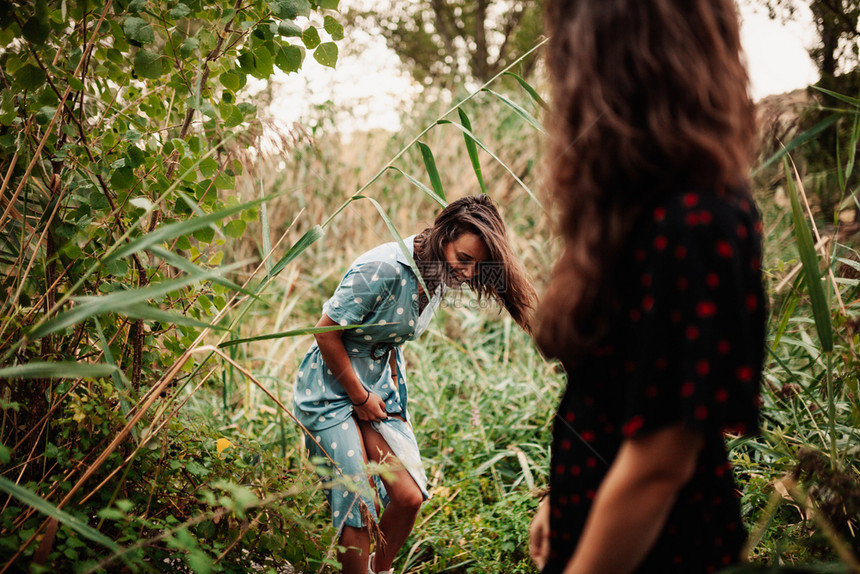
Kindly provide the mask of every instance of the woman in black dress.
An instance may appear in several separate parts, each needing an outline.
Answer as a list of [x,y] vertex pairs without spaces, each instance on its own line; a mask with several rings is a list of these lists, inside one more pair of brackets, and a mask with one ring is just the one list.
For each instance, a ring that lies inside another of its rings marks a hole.
[[747,75],[741,60],[738,22],[733,0],[548,0],[546,21],[552,40],[547,58],[555,97],[549,185],[558,210],[565,247],[542,305],[536,340],[547,355],[562,360],[569,380],[555,420],[549,496],[541,504],[530,531],[531,552],[544,574],[712,573],[739,561],[746,535],[722,433],[751,433],[757,430],[759,381],[764,344],[766,309],[761,280],[761,223],[749,193],[747,177],[755,126]]

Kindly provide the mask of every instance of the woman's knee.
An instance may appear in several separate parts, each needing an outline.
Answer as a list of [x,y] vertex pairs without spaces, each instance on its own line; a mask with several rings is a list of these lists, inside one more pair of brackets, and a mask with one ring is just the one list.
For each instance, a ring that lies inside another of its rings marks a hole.
[[395,503],[399,506],[417,511],[422,504],[424,499],[421,491],[415,483],[411,478],[399,478],[396,482],[392,482],[391,487],[388,493],[390,501]]

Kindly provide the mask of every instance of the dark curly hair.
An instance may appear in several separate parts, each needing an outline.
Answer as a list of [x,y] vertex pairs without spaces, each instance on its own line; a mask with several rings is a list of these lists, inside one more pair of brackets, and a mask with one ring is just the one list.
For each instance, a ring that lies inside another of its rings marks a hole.
[[511,248],[507,236],[505,224],[492,200],[485,194],[462,197],[452,202],[437,215],[433,226],[422,231],[416,240],[416,262],[431,293],[447,279],[446,275],[451,273],[444,255],[445,246],[465,233],[473,233],[484,240],[490,255],[489,260],[478,265],[476,274],[467,282],[480,299],[485,296],[490,296],[506,309],[515,321],[527,332],[531,332],[532,311],[536,301],[536,292]]
[[745,189],[755,130],[754,108],[748,93],[748,76],[741,59],[738,18],[733,0],[547,0],[546,26],[551,38],[547,58],[553,96],[548,172],[548,192],[558,216],[558,231],[566,244],[540,308],[535,338],[548,356],[564,358],[574,349],[587,349],[605,332],[607,312],[614,297],[611,276],[616,257],[642,207],[662,196],[693,187],[705,193],[732,194]]

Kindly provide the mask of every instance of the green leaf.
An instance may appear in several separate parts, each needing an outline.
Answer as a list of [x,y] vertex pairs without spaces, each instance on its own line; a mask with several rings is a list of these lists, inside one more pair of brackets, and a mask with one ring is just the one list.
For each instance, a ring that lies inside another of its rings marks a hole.
[[107,199],[102,191],[96,190],[92,190],[88,196],[88,201],[89,205],[92,210],[102,210],[108,208],[110,205]]
[[207,280],[238,267],[239,263],[202,273],[162,282],[141,288],[118,291],[102,296],[84,296],[75,298],[76,306],[46,321],[32,330],[30,337],[35,340],[62,329],[79,323],[89,318],[109,313],[115,313],[124,314],[125,310],[132,308],[136,305],[178,290],[190,284]]
[[207,227],[193,231],[193,236],[199,241],[203,243],[211,243],[214,238],[215,232],[214,230],[208,227]]
[[438,196],[444,200],[446,200],[440,177],[432,151],[427,145],[419,141],[418,145],[434,191]]
[[253,53],[254,59],[254,76],[261,79],[267,79],[273,72],[273,59],[271,54],[265,46],[261,45],[254,49]]
[[320,45],[321,40],[317,29],[312,26],[310,26],[303,31],[301,36],[303,44],[309,49],[313,49]]
[[[475,141],[469,136],[464,133],[464,140],[471,163],[482,193],[486,193],[486,189],[483,178],[482,171]],[[473,130],[469,119],[463,108],[458,108],[458,112],[462,125],[470,132]]]
[[547,104],[534,88],[521,77],[518,75],[511,72],[505,72],[504,74],[512,77],[516,79],[521,86],[532,98],[538,105],[545,109],[549,109]]
[[246,50],[241,52],[237,58],[237,62],[239,66],[239,69],[245,73],[249,74],[254,72],[254,57],[252,52]]
[[6,73],[14,75],[22,67],[27,63],[27,59],[26,54],[11,54],[7,52],[4,56],[6,56],[4,64]]
[[126,165],[128,165],[133,168],[137,168],[145,164],[146,158],[143,150],[133,145],[129,146],[127,154],[128,161]]
[[238,75],[230,71],[228,71],[223,73],[218,77],[223,87],[232,92],[237,92],[240,88],[240,79]]
[[141,18],[134,16],[130,16],[124,21],[123,28],[126,37],[129,41],[136,42],[141,45],[152,43],[155,39],[154,31],[148,22]]
[[344,30],[342,25],[333,17],[327,14],[324,18],[324,28],[329,34],[333,40],[342,40],[344,37]]
[[313,54],[315,60],[323,66],[334,68],[336,64],[338,55],[338,49],[336,44],[332,42],[327,42],[319,45]]
[[110,275],[120,278],[124,277],[127,272],[129,268],[127,263],[122,260],[117,260],[111,262],[104,267],[105,271]]
[[256,109],[257,109],[255,105],[248,102],[240,102],[237,106],[241,112],[245,115],[252,114],[256,113]]
[[278,67],[283,71],[287,73],[299,70],[302,64],[304,57],[304,52],[300,47],[289,45],[287,46],[279,46],[275,62]]
[[339,2],[339,0],[318,0],[317,5],[322,9],[326,9],[337,10]]
[[79,79],[73,76],[69,75],[67,79],[70,87],[75,91],[83,91],[85,88],[84,83]]
[[107,54],[108,60],[116,64],[121,65],[125,64],[125,60],[123,54],[118,49],[114,48],[107,49]]
[[117,190],[126,190],[131,188],[134,184],[136,180],[133,169],[130,167],[121,167],[113,171],[110,181],[112,187]]
[[150,79],[158,79],[162,74],[162,68],[159,55],[144,49],[140,49],[135,55],[134,60],[134,69],[136,74],[140,77]]
[[230,104],[222,104],[221,109],[221,116],[224,122],[224,127],[231,128],[240,125],[244,120],[244,116],[237,106]]
[[37,10],[37,13],[30,17],[22,27],[22,32],[25,39],[34,44],[43,44],[47,39],[50,33],[50,25],[45,14],[39,14]]
[[[164,260],[168,264],[178,269],[190,274],[199,274],[205,272],[205,270],[184,258],[159,246],[154,245],[149,248],[150,252]],[[216,276],[211,279],[212,282],[247,295],[256,299],[264,304],[267,304],[265,300],[259,298],[250,291],[227,279],[220,276]],[[177,248],[186,249],[191,246],[183,247],[177,245]]]
[[812,85],[812,88],[844,102],[854,107],[860,107],[860,99],[848,96],[817,86]]
[[278,25],[278,34],[282,36],[289,37],[301,37],[302,33],[301,27],[296,24],[292,21],[288,20],[282,20]]
[[196,52],[198,48],[199,44],[199,40],[196,38],[185,38],[181,44],[179,50],[180,55],[186,58],[190,56]]
[[56,113],[56,108],[51,106],[44,106],[39,109],[35,115],[36,122],[41,125],[44,125],[49,123]]
[[32,64],[26,64],[17,70],[14,74],[16,80],[24,90],[34,90],[40,87],[46,83],[46,73],[39,67]]
[[[222,171],[215,179],[215,187],[221,190],[227,190],[234,189],[235,185],[235,178],[227,174]],[[240,104],[239,109],[241,110],[243,109]]]
[[833,334],[830,311],[821,278],[820,263],[815,248],[811,232],[805,218],[794,179],[790,169],[788,159],[784,159],[784,167],[792,210],[792,216],[795,235],[805,277],[805,283],[810,297],[815,324],[823,353],[830,353],[833,349]]
[[130,318],[161,322],[162,323],[186,326],[197,328],[204,328],[225,329],[222,327],[210,324],[176,313],[160,309],[160,308],[141,303],[142,304],[131,305],[125,306],[122,310],[117,312]]
[[187,460],[184,465],[184,467],[187,471],[196,476],[207,476],[211,472],[204,466],[197,462],[193,460]]
[[308,248],[312,244],[325,234],[324,230],[321,226],[316,225],[304,234],[272,268],[271,272],[266,276],[269,278],[276,276],[300,254]]
[[211,157],[206,157],[199,163],[198,168],[200,173],[203,177],[208,178],[217,173],[219,169],[219,165],[217,161]]
[[228,236],[234,238],[240,238],[244,233],[247,225],[245,221],[241,219],[234,219],[227,223],[224,228],[224,233]]
[[299,16],[310,16],[311,6],[309,0],[276,0],[269,3],[269,7],[276,16],[281,19],[293,20]]
[[754,176],[771,164],[786,155],[794,149],[815,138],[822,132],[839,120],[842,115],[841,113],[835,113],[819,122],[811,128],[798,135],[754,170],[752,175]]
[[116,370],[114,366],[102,364],[90,364],[71,361],[61,362],[33,362],[0,369],[0,378],[19,378],[23,379],[46,378],[54,379],[93,378],[108,376]]
[[142,135],[138,130],[133,128],[129,128],[123,135],[123,139],[130,142],[135,142],[141,139]]
[[213,559],[202,550],[198,548],[190,551],[187,556],[186,560],[192,571],[196,574],[208,574],[212,571],[213,565]]
[[365,324],[351,324],[343,326],[339,325],[323,327],[310,327],[302,328],[256,336],[248,338],[235,339],[220,343],[218,348],[223,348],[251,342],[276,339],[337,331],[367,327],[371,325]]
[[83,254],[82,250],[77,244],[73,243],[68,243],[62,250],[65,255],[71,259],[76,259],[80,258]]
[[4,90],[0,96],[0,125],[9,126],[17,116],[13,94],[9,90]]
[[443,208],[447,206],[446,200],[440,197],[432,190],[411,175],[391,165],[388,169],[396,171],[408,179],[413,184],[439,204]]
[[176,20],[187,17],[191,13],[191,9],[185,4],[180,3],[175,7],[169,11],[169,14],[172,19]]
[[114,552],[118,552],[122,549],[111,539],[81,521],[77,518],[55,506],[31,491],[0,475],[0,489],[45,515],[55,519],[86,538],[104,546]]
[[193,102],[190,103],[190,107],[194,108],[199,110],[203,115],[213,119],[217,117],[217,112],[211,102],[207,100],[204,100],[197,105]]
[[518,177],[514,171],[503,162],[478,138],[469,130],[464,126],[449,120],[440,120],[436,123],[440,125],[450,125],[455,127],[468,136],[482,149],[487,153],[507,171],[511,176],[527,193],[535,202],[538,206],[542,207],[541,203],[537,197],[525,183]]
[[505,96],[494,91],[488,88],[484,88],[485,91],[493,95],[503,102],[528,123],[537,129],[541,134],[546,134],[546,132],[540,123],[526,110]]

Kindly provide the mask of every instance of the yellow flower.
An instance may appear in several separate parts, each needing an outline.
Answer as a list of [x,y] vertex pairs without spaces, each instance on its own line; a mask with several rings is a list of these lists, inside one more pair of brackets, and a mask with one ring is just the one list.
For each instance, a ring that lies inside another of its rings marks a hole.
[[216,449],[219,454],[225,450],[234,446],[230,440],[224,437],[217,439],[216,444]]

